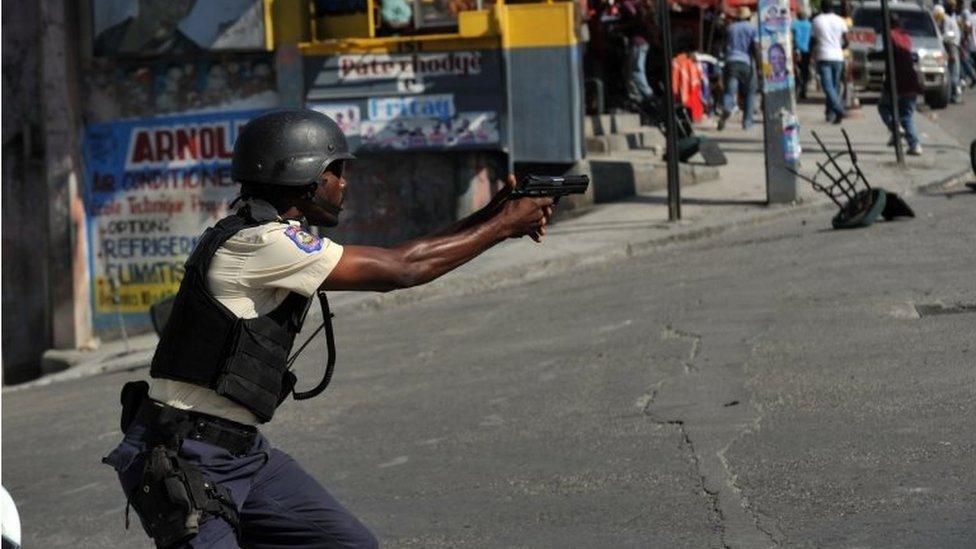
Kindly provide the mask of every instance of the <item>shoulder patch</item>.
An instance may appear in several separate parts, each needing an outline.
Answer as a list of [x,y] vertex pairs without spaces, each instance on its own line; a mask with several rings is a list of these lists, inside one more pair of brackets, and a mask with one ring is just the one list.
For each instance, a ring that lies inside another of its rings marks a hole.
[[296,226],[290,226],[283,231],[287,237],[294,242],[297,247],[307,253],[315,252],[322,249],[322,241],[318,238]]

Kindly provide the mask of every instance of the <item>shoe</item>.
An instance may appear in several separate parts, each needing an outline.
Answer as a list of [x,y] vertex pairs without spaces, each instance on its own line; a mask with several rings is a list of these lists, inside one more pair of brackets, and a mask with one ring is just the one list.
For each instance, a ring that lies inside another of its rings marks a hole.
[[832,124],[837,125],[841,124],[846,115],[836,115],[832,121]]
[[729,118],[729,114],[727,112],[723,112],[720,116],[717,125],[717,131],[723,131],[728,118]]
[[922,148],[918,143],[914,146],[909,148],[907,152],[908,155],[913,156],[921,156],[923,151],[922,152]]

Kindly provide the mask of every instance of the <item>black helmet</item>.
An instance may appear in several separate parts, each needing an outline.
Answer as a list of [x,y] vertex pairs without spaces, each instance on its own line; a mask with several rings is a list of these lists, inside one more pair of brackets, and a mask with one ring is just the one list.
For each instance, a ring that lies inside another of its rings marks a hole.
[[232,165],[232,179],[242,183],[299,186],[317,182],[329,164],[338,160],[353,159],[343,132],[333,120],[324,114],[309,109],[291,109],[271,112],[257,117],[247,123],[235,142]]

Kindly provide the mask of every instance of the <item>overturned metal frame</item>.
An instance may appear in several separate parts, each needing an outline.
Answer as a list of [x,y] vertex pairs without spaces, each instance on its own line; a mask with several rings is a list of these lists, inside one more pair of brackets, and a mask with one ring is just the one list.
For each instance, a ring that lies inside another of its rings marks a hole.
[[815,162],[817,170],[812,177],[805,176],[791,167],[786,168],[794,175],[811,184],[813,188],[829,197],[840,209],[832,221],[834,228],[845,228],[864,227],[872,224],[879,215],[888,220],[901,216],[914,217],[914,212],[897,194],[888,192],[882,188],[872,186],[858,164],[858,159],[846,130],[841,129],[847,149],[832,154],[815,131],[810,132],[826,157],[826,162]]
[[[832,154],[828,149],[815,131],[811,132],[827,159],[825,163],[815,162],[818,169],[812,178],[805,176],[791,167],[786,168],[796,176],[810,183],[814,189],[827,195],[842,211],[846,206],[840,201],[842,198],[851,201],[864,191],[870,191],[872,187],[858,165],[857,156],[852,146],[846,130],[841,129],[848,150]],[[851,167],[846,170],[838,163],[838,159],[842,159],[849,156]],[[830,180],[830,184],[824,184],[818,181],[821,175]],[[865,187],[861,190],[857,190],[858,182]],[[828,170],[828,165],[833,168]]]

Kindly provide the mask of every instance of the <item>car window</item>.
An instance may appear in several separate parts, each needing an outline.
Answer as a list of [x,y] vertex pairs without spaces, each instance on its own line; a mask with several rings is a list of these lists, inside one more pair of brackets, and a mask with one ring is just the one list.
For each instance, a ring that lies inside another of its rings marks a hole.
[[[911,36],[926,37],[938,37],[931,17],[926,12],[920,11],[907,11],[897,10],[897,14],[902,22],[902,26],[906,29]],[[856,11],[854,15],[854,26],[867,27],[872,27],[877,33],[882,33],[882,22],[880,10],[874,9],[865,9],[863,8]]]

